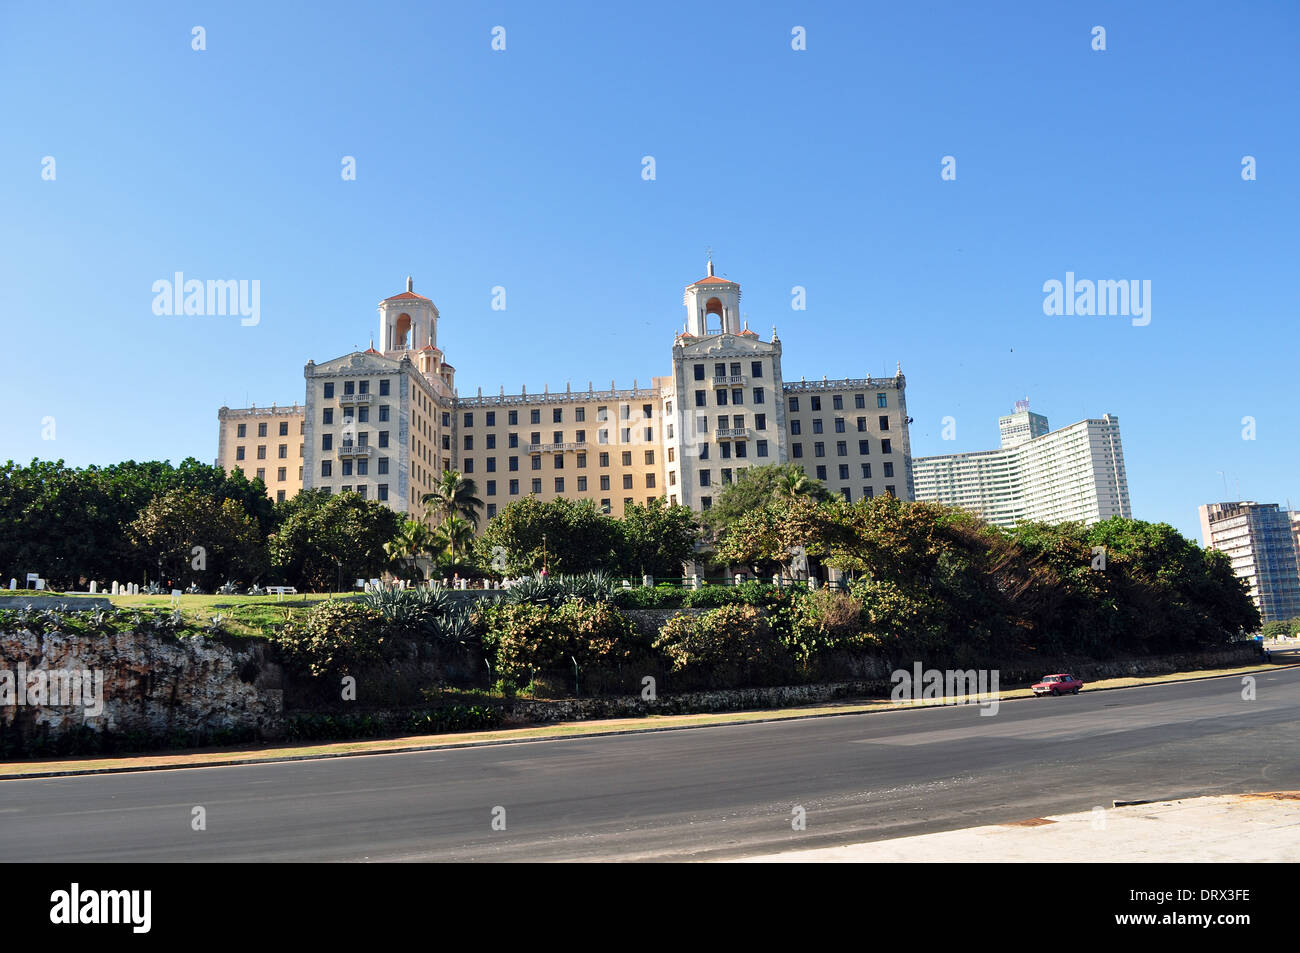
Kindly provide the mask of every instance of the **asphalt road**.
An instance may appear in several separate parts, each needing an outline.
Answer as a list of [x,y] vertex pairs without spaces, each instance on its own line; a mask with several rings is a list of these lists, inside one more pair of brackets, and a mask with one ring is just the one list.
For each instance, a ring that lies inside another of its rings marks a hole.
[[[1020,820],[1128,800],[1300,788],[1300,669],[1256,675],[1256,700],[1244,700],[1239,677],[1004,703],[992,718],[966,706],[574,740],[290,763],[0,782],[0,860],[13,861],[690,860],[826,846]],[[791,830],[794,807],[806,810],[806,831]],[[206,830],[191,829],[195,806],[206,812]],[[492,829],[495,807],[505,808],[505,831]]]

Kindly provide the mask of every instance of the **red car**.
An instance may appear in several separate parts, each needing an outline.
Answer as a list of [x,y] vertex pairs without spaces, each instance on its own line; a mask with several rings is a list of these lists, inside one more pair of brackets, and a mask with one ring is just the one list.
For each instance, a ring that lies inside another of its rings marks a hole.
[[1072,675],[1064,673],[1046,675],[1042,680],[1032,686],[1032,691],[1036,697],[1047,695],[1078,694],[1084,683]]

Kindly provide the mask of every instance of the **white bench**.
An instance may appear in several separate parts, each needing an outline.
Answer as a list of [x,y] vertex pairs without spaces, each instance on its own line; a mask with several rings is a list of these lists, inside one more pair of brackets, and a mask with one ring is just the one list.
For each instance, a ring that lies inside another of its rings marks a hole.
[[274,594],[278,596],[277,601],[283,601],[284,595],[289,594],[297,595],[297,591],[295,587],[283,586],[269,586],[266,590],[268,594]]

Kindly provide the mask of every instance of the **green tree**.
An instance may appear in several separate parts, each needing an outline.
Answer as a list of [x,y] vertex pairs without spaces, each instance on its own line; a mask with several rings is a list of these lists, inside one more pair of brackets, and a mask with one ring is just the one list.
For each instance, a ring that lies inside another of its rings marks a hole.
[[393,539],[383,545],[384,551],[390,558],[395,574],[414,580],[422,577],[419,566],[420,558],[428,554],[434,544],[434,533],[425,522],[414,520],[407,520],[402,525]]
[[618,523],[620,534],[618,571],[627,575],[680,576],[683,563],[692,557],[700,537],[700,528],[696,515],[689,507],[669,504],[662,498],[654,498],[643,505],[634,503],[626,507],[623,518]]
[[441,521],[457,515],[461,516],[476,528],[479,523],[479,512],[483,507],[483,502],[477,495],[477,488],[473,479],[464,477],[456,470],[444,470],[434,490],[422,496],[421,501],[428,511],[439,516]]
[[270,541],[271,563],[289,581],[298,587],[318,591],[330,591],[341,582],[347,586],[356,578],[378,577],[389,563],[390,557],[383,547],[396,536],[403,521],[399,514],[378,502],[364,499],[354,492],[330,494],[322,489],[299,492],[292,505],[279,510],[284,520]]
[[163,493],[154,498],[127,527],[128,537],[145,561],[160,577],[159,581],[180,587],[183,580],[197,582],[208,590],[215,589],[224,579],[237,577],[257,579],[265,572],[268,562],[265,542],[255,521],[233,499],[218,500],[198,490],[175,489]]
[[615,520],[597,511],[592,500],[557,499],[544,503],[531,496],[508,504],[490,520],[477,544],[482,562],[501,574],[512,576],[540,571],[544,565],[550,573],[583,573],[598,570],[608,571],[617,565],[616,551],[621,539]]
[[828,499],[830,494],[822,483],[807,476],[799,464],[789,463],[762,465],[743,469],[733,483],[725,485],[709,510],[702,514],[703,521],[716,534],[724,527],[749,512],[779,498],[789,499],[795,496],[807,496],[818,502]]

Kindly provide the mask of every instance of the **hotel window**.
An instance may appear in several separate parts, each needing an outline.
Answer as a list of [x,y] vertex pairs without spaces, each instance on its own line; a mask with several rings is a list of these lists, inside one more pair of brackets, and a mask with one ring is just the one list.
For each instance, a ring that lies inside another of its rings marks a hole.
[[[581,429],[576,431],[575,436],[575,442],[580,443],[586,443],[586,431]],[[557,440],[558,443],[558,437]]]
[[356,461],[357,473],[359,475],[368,475],[368,460],[365,458],[361,458]]
[[463,449],[468,451],[473,449],[473,436],[467,433],[463,438],[463,442],[464,444]]
[[654,450],[646,450],[644,455],[645,459],[645,463],[648,465],[653,465],[655,461],[655,457]]
[[354,381],[345,381],[344,384],[344,395],[354,395]]
[[389,472],[389,457],[379,457],[377,463],[377,473],[380,475],[387,475]]
[[701,364],[694,364],[694,380],[701,381],[705,380],[705,365]]
[[441,416],[442,422],[442,427],[450,427],[451,423],[450,414],[444,411]]
[[755,414],[754,423],[755,429],[760,430],[766,430],[766,414]]
[[488,480],[486,483],[486,489],[487,495],[496,495],[496,480]]
[[605,422],[608,418],[608,408],[604,404],[597,407],[597,422]]
[[340,488],[340,493],[345,493],[352,492],[353,487],[350,485],[342,485]]
[[486,516],[490,519],[497,515],[497,505],[494,503],[488,503],[486,506]]
[[732,472],[730,468],[722,468],[720,472],[721,476],[721,482],[723,485],[732,483]]
[[793,435],[801,435],[801,421],[795,419],[790,421],[790,433]]
[[585,407],[577,407],[575,410],[575,422],[585,422]]
[[330,478],[332,475],[332,461],[328,460],[323,460],[321,463],[321,478]]
[[621,462],[622,466],[631,466],[632,462],[632,455],[631,451],[625,451],[621,453]]
[[298,469],[298,479],[300,482],[303,478],[304,471],[304,467],[300,466]]
[[647,473],[646,476],[646,488],[654,488],[656,485],[656,478],[654,473]]
[[838,468],[839,479],[844,480],[850,479],[849,466],[846,464],[841,464]]
[[587,454],[585,452],[577,454],[577,468],[586,468],[587,464]]
[[731,459],[731,450],[732,446],[731,442],[721,442],[719,445],[720,457],[724,459]]
[[666,401],[665,408],[665,415],[672,415],[672,401]]
[[610,479],[608,475],[600,475],[600,489],[607,492],[610,488]]
[[486,449],[492,450],[496,449],[496,435],[490,433],[485,436],[486,445]]
[[735,456],[738,458],[747,458],[747,442],[742,440],[740,441],[736,441],[735,446]]
[[353,460],[348,459],[341,462],[343,476],[351,476],[353,473]]
[[474,473],[474,462],[472,458],[465,458],[462,462],[463,466],[462,467],[464,473]]
[[869,455],[869,440],[863,439],[858,441],[858,451],[860,455]]
[[598,444],[608,444],[608,430],[604,428],[598,430]]
[[733,405],[743,405],[743,389],[736,388],[731,391]]
[[508,434],[508,448],[518,448],[518,434],[513,432]]
[[265,468],[258,468],[256,471],[256,479],[265,481]]
[[728,391],[725,389],[721,389],[716,392],[716,404],[719,406],[726,406],[728,402]]
[[886,393],[877,393],[877,404],[878,408],[884,408],[888,406],[887,397]]
[[878,417],[879,423],[879,429],[883,431],[889,429],[889,420],[888,416],[882,415]]
[[653,428],[647,427],[645,430],[645,439],[647,442],[651,442],[654,440],[653,433]]
[[625,443],[631,443],[631,428],[621,428],[620,435],[620,442]]
[[827,469],[825,465],[818,465],[816,468],[816,477],[818,480],[825,481],[827,477]]
[[508,462],[508,467],[509,471],[514,472],[519,469],[517,456],[510,456]]
[[765,391],[763,387],[753,388],[753,403],[758,404],[763,404],[765,401]]
[[279,436],[287,436],[289,431],[288,430],[288,421],[284,421],[279,423]]
[[257,459],[266,459],[266,449],[265,445],[259,445],[257,448]]
[[563,408],[553,408],[553,423],[562,423],[563,419]]
[[494,427],[496,424],[496,415],[495,411],[485,412],[485,426],[490,427]]
[[577,479],[577,490],[580,492],[587,492],[587,476],[579,476]]
[[675,486],[677,482],[676,475],[677,477],[676,470],[669,471],[669,486]]
[[836,445],[837,449],[837,456],[847,456],[847,441],[837,441]]
[[851,490],[847,487],[841,488],[841,492],[845,501],[851,502]]
[[381,501],[388,501],[388,483],[377,485],[377,499]]
[[508,424],[515,427],[518,423],[518,411],[512,410],[508,412]]
[[598,462],[600,467],[609,467],[609,456],[608,452],[600,452]]
[[532,409],[530,412],[530,423],[535,425],[540,423],[540,409]]
[[236,460],[245,460],[245,449],[242,445],[236,448]]
[[390,379],[381,379],[379,382],[379,392],[380,396],[388,396],[390,393]]
[[702,407],[706,406],[706,392],[703,390],[695,390],[695,407]]
[[751,364],[751,376],[755,378],[761,378],[763,366],[761,361],[753,361]]
[[623,489],[633,489],[633,476],[630,474],[624,474],[623,479]]
[[699,459],[703,460],[705,459],[709,459],[709,451],[710,443],[702,443],[700,446]]
[[519,495],[519,482],[516,478],[509,481],[509,495]]
[[284,482],[287,477],[287,468],[283,467],[279,467],[277,471],[277,482]]
[[533,478],[531,484],[531,494],[540,494],[542,491],[542,480],[539,478]]
[[442,439],[442,450],[450,450],[450,435],[443,434]]
[[553,455],[554,466],[553,464],[553,469],[562,469],[564,466],[564,457],[562,453],[557,453]]
[[530,432],[530,446],[537,446],[541,444],[540,436],[540,432]]
[[288,447],[284,444],[280,444],[278,447],[278,457],[281,459],[287,459],[288,451]]
[[833,395],[832,400],[834,410],[843,410],[843,400],[842,395]]
[[887,478],[892,478],[894,475],[894,466],[892,462],[885,462],[883,465],[883,475]]
[[870,486],[865,486],[863,489],[863,497],[866,499],[870,499],[874,497],[874,489]]
[[237,424],[237,438],[242,439],[246,437],[246,431],[247,429],[246,424]]
[[757,443],[756,453],[758,457],[762,457],[764,458],[768,457],[768,440],[759,440]]
[[819,411],[822,409],[821,404],[821,396],[813,396],[810,398],[811,404],[811,411]]
[[856,410],[865,408],[865,395],[860,393],[854,395],[855,405]]
[[564,477],[556,477],[554,480],[554,492],[559,493],[564,493]]
[[670,440],[674,438],[674,428],[673,424],[669,423],[666,427],[666,437]]
[[277,502],[284,502],[286,496],[285,491],[282,489],[277,491]]
[[608,514],[611,510],[610,500],[607,498],[602,498],[600,503],[601,512]]
[[369,380],[363,380],[359,382],[359,393],[363,395],[368,394]]
[[379,422],[388,422],[390,419],[390,409],[388,405],[380,405],[378,409],[379,411],[378,418]]
[[540,470],[542,467],[542,458],[540,454],[531,457],[531,470]]
[[643,411],[643,418],[650,419],[653,417],[653,404],[644,404],[642,409]]
[[823,433],[823,423],[821,418],[815,418],[813,421],[813,434],[819,434]]
[[840,433],[844,433],[846,430],[844,417],[835,417],[835,432]]
[[792,446],[792,458],[802,458],[803,454],[802,443],[794,443]]
[[267,437],[267,424],[264,422],[258,424],[258,437]]
[[473,428],[473,416],[472,412],[465,412],[463,415],[463,425],[467,428]]
[[326,382],[323,386],[323,395],[325,399],[332,399],[334,396],[334,382]]
[[857,428],[858,432],[866,432],[867,428],[867,423],[865,417],[861,416],[857,418]]
[[667,461],[671,463],[671,462],[675,462],[675,448],[670,446],[667,450]]
[[701,470],[699,474],[699,486],[706,487],[711,485],[710,479],[711,471],[707,470]]
[[881,439],[881,454],[888,454],[892,452],[892,447],[890,439]]
[[711,508],[712,500],[712,496],[701,496],[701,504],[702,510],[708,510]]
[[895,485],[886,485],[885,490],[888,495],[892,497],[896,497],[896,489]]
[[384,430],[382,431],[378,431],[378,447],[389,447],[389,431]]
[[486,472],[496,472],[496,457],[491,456],[486,459]]
[[620,404],[620,419],[625,420],[630,420],[630,404]]
[[861,464],[862,472],[862,479],[871,479],[872,475],[870,462]]

